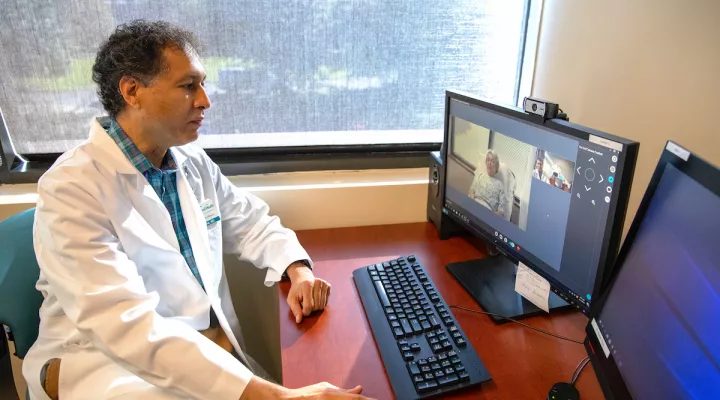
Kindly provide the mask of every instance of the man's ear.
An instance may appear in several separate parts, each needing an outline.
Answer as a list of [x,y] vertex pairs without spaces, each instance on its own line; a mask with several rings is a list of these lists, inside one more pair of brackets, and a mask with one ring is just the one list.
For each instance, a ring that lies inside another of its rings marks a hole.
[[138,91],[145,86],[137,79],[133,77],[127,75],[122,77],[119,83],[119,90],[126,102],[129,106],[135,108],[139,108],[140,104],[140,100],[138,96]]

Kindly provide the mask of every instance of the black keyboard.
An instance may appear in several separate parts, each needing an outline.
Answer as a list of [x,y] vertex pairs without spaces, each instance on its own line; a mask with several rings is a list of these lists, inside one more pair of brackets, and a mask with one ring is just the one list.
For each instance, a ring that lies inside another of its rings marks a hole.
[[434,285],[414,255],[360,268],[353,272],[353,277],[394,392],[396,399],[419,399],[441,395],[490,380],[490,375]]

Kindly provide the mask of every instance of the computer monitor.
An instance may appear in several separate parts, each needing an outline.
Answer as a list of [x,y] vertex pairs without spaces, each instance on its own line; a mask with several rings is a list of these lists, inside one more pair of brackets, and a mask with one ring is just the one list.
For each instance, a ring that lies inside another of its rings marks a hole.
[[[486,311],[513,318],[532,316],[542,312],[514,291],[517,262],[522,262],[551,283],[550,308],[575,306],[587,314],[594,296],[598,293],[615,259],[619,245],[639,143],[628,140],[562,120],[545,120],[516,108],[503,106],[459,92],[448,91],[446,97],[445,141],[443,148],[444,172],[444,213],[468,231],[494,244],[503,253],[499,256],[448,265],[448,269]],[[506,322],[504,318],[494,317],[496,323]]]
[[599,381],[607,399],[720,399],[720,263],[718,259],[718,239],[720,235],[720,170],[672,142],[668,142],[662,155],[621,250],[609,285],[594,307],[586,329],[588,336],[585,343]]

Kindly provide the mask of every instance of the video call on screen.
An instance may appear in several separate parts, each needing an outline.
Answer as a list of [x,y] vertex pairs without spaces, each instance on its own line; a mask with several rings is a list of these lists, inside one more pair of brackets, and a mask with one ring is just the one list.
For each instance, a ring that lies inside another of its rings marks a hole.
[[501,245],[510,246],[518,253],[529,258],[547,274],[567,284],[568,288],[589,303],[591,298],[600,250],[597,245],[602,242],[613,186],[619,152],[464,103],[451,102],[450,132],[446,176],[446,199],[465,210],[465,214],[471,221],[481,221],[490,226],[492,234],[502,235]]

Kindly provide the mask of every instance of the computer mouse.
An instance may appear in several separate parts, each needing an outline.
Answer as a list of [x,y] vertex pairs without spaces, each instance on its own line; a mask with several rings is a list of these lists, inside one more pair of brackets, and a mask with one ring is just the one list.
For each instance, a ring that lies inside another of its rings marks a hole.
[[554,384],[549,393],[547,399],[550,400],[580,400],[580,395],[577,389],[572,385],[568,383],[564,382],[559,382]]

